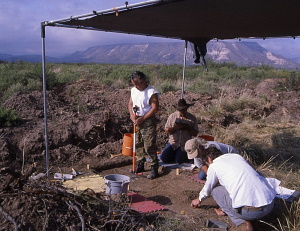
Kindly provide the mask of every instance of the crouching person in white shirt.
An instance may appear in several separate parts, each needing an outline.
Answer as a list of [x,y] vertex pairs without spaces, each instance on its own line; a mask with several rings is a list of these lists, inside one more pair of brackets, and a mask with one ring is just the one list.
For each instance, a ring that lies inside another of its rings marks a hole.
[[276,195],[276,191],[271,187],[266,179],[255,171],[240,154],[224,154],[217,148],[213,144],[201,154],[203,159],[209,166],[207,173],[207,180],[203,188],[199,194],[199,198],[193,200],[191,206],[195,208],[204,200],[208,197],[212,195],[217,204],[219,205],[220,209],[216,209],[217,215],[227,215],[237,226],[241,225],[242,230],[253,230],[253,226],[251,221],[263,218],[271,212],[274,206],[274,199]]

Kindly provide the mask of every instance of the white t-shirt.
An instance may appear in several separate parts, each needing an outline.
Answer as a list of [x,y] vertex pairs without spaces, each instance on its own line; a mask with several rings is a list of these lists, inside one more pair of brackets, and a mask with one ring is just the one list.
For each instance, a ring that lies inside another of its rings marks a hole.
[[[233,147],[229,145],[213,141],[207,141],[206,149],[209,145],[213,144],[214,145],[215,145],[217,149],[218,149],[223,153],[221,154],[234,153],[238,153],[236,149]],[[194,158],[194,164],[199,168],[200,168],[204,165],[204,161],[200,158]]]
[[151,106],[149,103],[150,99],[153,94],[159,94],[159,92],[154,88],[150,86],[147,87],[147,88],[141,91],[134,87],[131,90],[131,98],[133,103],[133,107],[137,106],[138,107],[137,116],[142,116],[146,114],[151,108]]
[[276,191],[273,189],[265,178],[257,173],[246,161],[243,157],[238,154],[224,154],[213,160],[213,163],[209,165],[206,182],[203,188],[199,194],[200,201],[202,201],[206,198],[211,195],[212,190],[218,182],[225,187],[229,194],[232,200],[232,204],[233,208],[238,208],[244,206],[248,206],[259,207],[270,204],[276,196]]

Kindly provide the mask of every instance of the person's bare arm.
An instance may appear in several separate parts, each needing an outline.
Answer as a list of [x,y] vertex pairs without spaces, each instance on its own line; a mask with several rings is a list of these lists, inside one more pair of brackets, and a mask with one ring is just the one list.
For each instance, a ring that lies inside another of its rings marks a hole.
[[182,130],[184,127],[184,125],[182,124],[177,124],[175,123],[173,127],[169,127],[165,129],[165,132],[171,135],[172,134],[178,130]]
[[135,119],[133,111],[133,102],[131,96],[128,103],[128,109],[130,114],[130,118],[134,123],[135,121]]
[[201,168],[202,171],[206,174],[207,174],[208,166],[207,165],[203,165]]

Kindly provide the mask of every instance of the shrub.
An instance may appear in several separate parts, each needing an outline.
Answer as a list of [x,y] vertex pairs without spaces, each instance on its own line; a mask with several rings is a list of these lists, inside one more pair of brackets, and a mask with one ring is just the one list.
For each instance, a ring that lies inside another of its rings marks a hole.
[[[129,76],[134,70],[139,70],[145,73],[150,78],[150,84],[160,90],[160,92],[175,91],[181,88],[183,69],[183,65],[176,65],[150,64],[144,65],[138,64],[126,64],[122,65],[114,64],[60,64],[48,63],[46,67],[46,71],[47,89],[51,89],[57,85],[70,83],[82,79],[89,79],[96,80],[101,84],[109,85],[118,88],[128,88],[130,81]],[[197,65],[186,66],[185,75],[185,90],[198,93],[214,95],[218,93],[223,86],[230,86],[239,88],[247,86],[254,86],[259,82],[268,78],[277,78],[288,79],[282,83],[279,90],[296,90],[299,83],[299,71],[278,70],[268,66],[252,67],[239,67],[232,63],[215,63],[208,59],[207,61],[209,69],[208,73],[203,66]],[[16,91],[25,92],[42,89],[42,69],[41,64],[21,62],[15,63],[0,63],[0,87],[1,97],[7,94],[6,98]]]
[[200,94],[202,94],[215,95],[218,91],[218,89],[217,84],[211,81],[203,81],[199,80],[191,83],[190,82],[187,88],[188,91],[196,92]]
[[294,71],[293,71],[289,73],[287,77],[286,75],[286,81],[282,82],[281,87],[280,85],[281,89],[279,90],[287,90],[291,91],[296,90],[300,90],[300,79],[299,75],[296,74],[299,74]]
[[7,109],[0,107],[0,127],[10,126],[14,126],[18,125],[21,120],[19,116],[17,115],[15,111]]
[[233,113],[234,112],[238,110],[242,110],[247,109],[256,108],[262,104],[261,100],[250,96],[248,95],[242,95],[238,98],[237,98],[230,100],[224,100],[223,104],[221,106],[225,111]]
[[159,85],[157,89],[161,94],[167,92],[173,91],[173,92],[178,90],[179,89],[174,86],[174,85],[166,83],[161,84],[160,87]]
[[[41,90],[42,84],[42,68],[41,64],[33,63],[18,62],[16,63],[0,63],[0,87],[1,97],[7,98],[14,93],[13,90],[22,92],[27,93],[36,90]],[[57,85],[58,83],[55,73],[51,69],[51,64],[50,68],[46,69],[46,74],[47,88],[50,89]],[[6,93],[10,95],[5,96]]]

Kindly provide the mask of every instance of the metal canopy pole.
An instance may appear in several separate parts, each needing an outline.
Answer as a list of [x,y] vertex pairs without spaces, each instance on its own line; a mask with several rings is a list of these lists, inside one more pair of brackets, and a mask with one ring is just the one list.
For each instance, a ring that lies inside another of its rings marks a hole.
[[93,11],[93,13],[89,13],[84,15],[80,15],[75,17],[71,16],[73,17],[57,20],[56,20],[45,22],[47,24],[52,24],[64,22],[72,20],[77,20],[81,18],[89,17],[97,15],[105,14],[113,12],[115,12],[123,10],[127,10],[131,8],[135,8],[147,5],[149,5],[161,2],[166,2],[166,0],[150,0],[146,1],[132,4],[125,4],[125,6],[115,7],[110,9],[99,11]]
[[42,47],[42,68],[43,86],[43,93],[44,111],[44,131],[45,145],[46,163],[46,176],[49,177],[49,157],[48,138],[47,117],[47,101],[46,96],[46,74],[45,69],[46,71],[45,64],[45,24],[43,23],[41,23],[41,29]]
[[183,72],[182,81],[182,86],[181,99],[185,98],[183,97],[184,95],[184,88],[185,74],[186,64],[187,48],[187,41],[185,41],[185,45],[184,58]]

